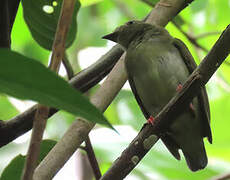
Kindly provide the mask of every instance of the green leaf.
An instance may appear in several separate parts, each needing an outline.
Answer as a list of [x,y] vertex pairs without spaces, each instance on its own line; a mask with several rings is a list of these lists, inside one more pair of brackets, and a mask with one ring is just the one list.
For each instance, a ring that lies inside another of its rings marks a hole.
[[[23,13],[25,21],[35,41],[41,46],[46,49],[51,50],[53,42],[60,13],[62,4],[62,0],[55,0],[57,1],[51,0],[22,0],[23,9]],[[76,16],[78,11],[80,7],[80,2],[76,1],[74,12],[72,18],[72,23],[70,27],[66,41],[66,48],[68,48],[73,42],[76,36],[77,29]]]
[[14,117],[15,116],[19,113],[18,111],[11,103],[8,99],[7,96],[0,94],[0,120],[7,120]]
[[81,95],[78,91],[73,88],[63,79],[47,68],[42,64],[35,60],[26,57],[15,52],[11,51],[7,49],[0,49],[0,92],[2,92],[21,99],[30,99],[38,102],[42,104],[64,110],[81,117],[93,122],[103,124],[112,127],[99,110],[89,102],[87,98]]
[[[21,179],[21,175],[24,167],[24,165],[26,158],[27,157],[20,154],[14,158],[8,165],[4,170],[0,178],[0,180],[14,180]],[[43,140],[41,144],[41,149],[40,153],[39,162],[43,161],[42,160],[54,146],[56,143],[56,141],[50,140]]]
[[84,8],[84,6],[89,6],[100,2],[105,0],[80,0],[80,2]]
[[22,177],[21,176],[24,165],[25,160],[25,156],[24,156],[20,154],[21,155],[16,156],[9,164],[4,170],[1,176],[0,180],[6,180],[13,179],[17,180],[18,178],[18,180]]

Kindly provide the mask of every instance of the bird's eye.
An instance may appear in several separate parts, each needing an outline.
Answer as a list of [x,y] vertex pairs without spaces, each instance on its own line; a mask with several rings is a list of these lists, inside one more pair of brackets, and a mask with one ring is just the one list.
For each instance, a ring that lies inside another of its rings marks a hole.
[[126,23],[126,25],[130,25],[134,23],[134,21],[130,21]]

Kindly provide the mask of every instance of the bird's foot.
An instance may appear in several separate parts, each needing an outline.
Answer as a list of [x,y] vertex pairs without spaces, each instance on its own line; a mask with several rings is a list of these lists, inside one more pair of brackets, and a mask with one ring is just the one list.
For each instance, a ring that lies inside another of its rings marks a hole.
[[181,83],[179,83],[176,89],[177,92],[180,92],[182,90],[183,86]]
[[[193,115],[195,116],[195,109],[192,103],[190,103],[189,106],[189,108]],[[181,83],[179,83],[176,89],[177,92],[180,92],[182,90],[183,86]]]
[[190,103],[189,106],[190,111],[192,112],[193,116],[195,116],[195,109],[192,103]]
[[153,116],[150,116],[147,121],[148,123],[149,124],[154,125],[155,119]]

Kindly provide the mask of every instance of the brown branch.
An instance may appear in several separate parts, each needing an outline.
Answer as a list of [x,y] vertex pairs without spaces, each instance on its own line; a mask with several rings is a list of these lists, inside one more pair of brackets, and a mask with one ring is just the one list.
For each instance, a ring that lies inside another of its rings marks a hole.
[[133,19],[135,19],[135,15],[134,14],[131,10],[132,9],[128,8],[124,2],[120,0],[113,0],[113,1],[115,4],[126,17],[132,20]]
[[[30,143],[26,159],[24,170],[22,175],[22,179],[25,180],[31,180],[33,176],[34,171],[37,165],[37,162],[40,151],[40,146],[45,128],[49,112],[49,107],[43,105],[39,105],[35,115]],[[74,0],[64,0],[63,2],[61,11],[54,40],[52,50],[51,62],[49,68],[54,71],[58,72],[65,49],[65,43],[69,27],[70,27],[71,22],[75,4],[77,2]]]
[[152,126],[148,124],[144,125],[140,132],[134,139],[131,143],[123,152],[119,158],[114,162],[112,166],[103,176],[100,180],[115,179],[121,179],[125,178],[128,173],[134,168],[151,148],[155,143],[161,135],[169,126],[175,118],[183,109],[187,105],[191,102],[193,98],[199,93],[201,89],[208,81],[214,73],[219,67],[228,55],[230,52],[230,24],[220,37],[211,50],[196,69],[189,77],[183,86],[183,89],[173,97],[170,101],[160,112],[155,119],[155,124]]
[[85,149],[85,150],[87,153],[88,158],[94,174],[96,180],[99,180],[101,176],[101,174],[99,166],[94,152],[93,149],[89,136],[88,135],[85,141],[86,144]]
[[26,162],[23,170],[22,177],[23,180],[32,180],[33,173],[36,167],[38,162],[37,161],[40,151],[40,146],[43,134],[44,133],[40,133],[45,129],[47,116],[48,116],[49,110],[48,108],[42,105],[38,105],[38,108],[35,114],[33,127],[37,127],[35,128],[33,128],[31,138],[30,143],[27,154],[26,158]]
[[62,62],[63,64],[67,73],[68,78],[69,80],[73,78],[74,76],[74,72],[70,62],[68,58],[66,53],[65,52]]
[[229,180],[230,178],[230,173],[228,173],[223,175],[222,175],[211,178],[211,180]]
[[221,33],[220,31],[215,31],[213,32],[207,32],[197,35],[193,38],[197,39],[195,40],[205,38],[209,36],[218,35],[222,34]]
[[181,28],[181,26],[180,26],[174,21],[172,21],[172,22],[183,35],[196,47],[204,51],[204,52],[208,52],[208,49],[201,45],[197,42],[197,39],[190,35]]

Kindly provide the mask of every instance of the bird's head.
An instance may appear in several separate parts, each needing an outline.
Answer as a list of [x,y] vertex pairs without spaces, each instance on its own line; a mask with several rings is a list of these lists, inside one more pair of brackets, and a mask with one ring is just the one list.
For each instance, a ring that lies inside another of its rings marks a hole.
[[144,36],[146,32],[150,33],[151,37],[156,36],[156,37],[162,35],[169,35],[167,31],[163,28],[158,26],[145,23],[141,21],[129,21],[123,25],[116,28],[114,32],[109,34],[102,37],[103,39],[107,39],[118,43],[124,47],[126,49],[127,49],[131,41],[139,37],[140,37]]

